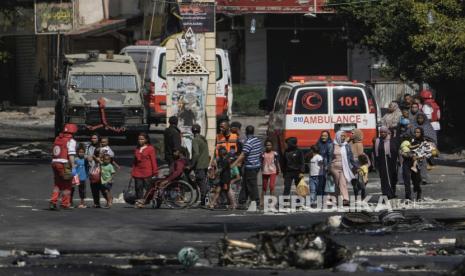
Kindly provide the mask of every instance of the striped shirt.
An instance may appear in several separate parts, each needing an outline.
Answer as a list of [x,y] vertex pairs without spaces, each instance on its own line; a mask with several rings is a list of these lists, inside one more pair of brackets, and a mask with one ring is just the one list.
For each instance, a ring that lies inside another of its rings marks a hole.
[[262,142],[256,137],[252,136],[248,136],[243,147],[242,152],[244,153],[245,157],[245,168],[250,169],[254,169],[261,168],[261,157],[263,153],[263,149]]

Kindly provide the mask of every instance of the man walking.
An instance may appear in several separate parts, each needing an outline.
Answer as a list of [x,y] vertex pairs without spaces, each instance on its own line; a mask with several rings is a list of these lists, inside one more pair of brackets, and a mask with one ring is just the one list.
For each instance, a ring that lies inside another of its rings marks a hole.
[[200,189],[201,195],[201,206],[205,206],[205,199],[207,191],[206,175],[210,161],[209,159],[208,144],[206,138],[200,134],[202,128],[197,124],[192,125],[192,132],[194,136],[192,143],[192,153],[191,166],[195,173],[195,180]]
[[236,134],[231,132],[229,123],[227,121],[223,121],[220,125],[220,132],[217,136],[216,141],[216,156],[219,156],[218,153],[219,148],[223,147],[226,148],[227,152],[232,154],[236,154],[238,150],[238,142],[239,136]]
[[174,162],[174,153],[175,151],[180,149],[181,147],[181,132],[177,126],[178,124],[178,118],[175,116],[171,116],[169,119],[169,127],[165,129],[164,136],[165,161],[170,165]]
[[66,124],[63,130],[55,140],[53,146],[53,152],[52,167],[54,174],[54,183],[53,190],[50,201],[50,210],[57,210],[57,203],[61,192],[62,194],[62,199],[61,207],[68,210],[71,206],[72,177],[76,174],[75,168],[76,142],[73,138],[73,136],[77,131],[77,126],[74,124]]
[[237,160],[233,163],[232,167],[236,167],[244,161],[243,181],[239,197],[239,204],[245,204],[248,198],[252,201],[255,201],[257,207],[259,203],[259,197],[257,180],[257,176],[260,170],[262,164],[261,157],[263,153],[263,149],[262,142],[258,138],[254,136],[254,127],[250,125],[246,127],[246,135],[247,137],[243,147],[242,152]]

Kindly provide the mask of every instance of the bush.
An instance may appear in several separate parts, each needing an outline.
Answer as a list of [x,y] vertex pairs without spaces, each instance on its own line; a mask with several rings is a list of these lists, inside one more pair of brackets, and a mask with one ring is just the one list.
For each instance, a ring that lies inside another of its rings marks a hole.
[[233,115],[239,114],[242,115],[247,115],[252,116],[263,115],[266,113],[259,109],[259,101],[265,98],[265,88],[261,86],[251,85],[234,85],[233,88],[233,96],[234,94],[232,110],[233,108]]

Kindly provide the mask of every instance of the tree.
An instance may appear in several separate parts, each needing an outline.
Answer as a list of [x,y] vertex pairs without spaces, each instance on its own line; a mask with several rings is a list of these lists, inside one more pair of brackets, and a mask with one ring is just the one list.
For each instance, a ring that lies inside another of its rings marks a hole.
[[353,0],[329,0],[327,7],[335,10],[337,15],[345,22],[348,39],[353,44],[358,44],[365,47],[375,55],[384,57],[388,64],[388,70],[394,75],[402,79],[428,83],[439,92],[439,96],[447,100],[450,113],[448,119],[463,124],[465,120],[462,114],[464,95],[462,91],[465,86],[465,6],[464,1],[456,0],[373,0],[369,1]]

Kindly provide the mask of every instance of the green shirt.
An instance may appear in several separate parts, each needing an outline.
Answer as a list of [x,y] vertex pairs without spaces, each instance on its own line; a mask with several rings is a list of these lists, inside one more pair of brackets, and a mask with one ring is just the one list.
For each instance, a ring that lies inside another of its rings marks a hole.
[[240,173],[238,167],[235,167],[231,168],[231,179],[235,179],[239,174],[240,176]]
[[210,162],[208,146],[206,139],[202,136],[200,135],[196,135],[193,140],[192,143],[192,167],[195,169],[207,169],[209,165]]
[[112,182],[112,175],[116,172],[112,164],[102,164],[101,167],[101,184],[107,184],[111,182]]

